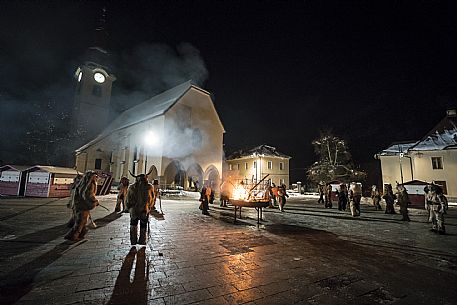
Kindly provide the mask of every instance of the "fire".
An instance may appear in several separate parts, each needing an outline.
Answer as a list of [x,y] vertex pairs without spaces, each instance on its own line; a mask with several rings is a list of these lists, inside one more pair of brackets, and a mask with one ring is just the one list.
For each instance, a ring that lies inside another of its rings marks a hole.
[[247,199],[248,193],[242,185],[238,185],[234,188],[233,193],[233,199],[238,200],[243,200]]

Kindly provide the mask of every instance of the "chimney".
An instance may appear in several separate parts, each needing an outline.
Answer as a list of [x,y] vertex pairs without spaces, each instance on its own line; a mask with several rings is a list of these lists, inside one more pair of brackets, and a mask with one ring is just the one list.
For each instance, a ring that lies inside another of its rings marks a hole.
[[457,116],[456,109],[449,109],[446,111],[447,117],[455,117]]

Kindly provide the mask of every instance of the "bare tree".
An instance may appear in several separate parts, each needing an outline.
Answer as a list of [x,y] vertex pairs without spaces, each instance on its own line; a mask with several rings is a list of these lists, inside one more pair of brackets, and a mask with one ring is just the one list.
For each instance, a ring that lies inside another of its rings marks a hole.
[[334,180],[339,180],[343,182],[358,181],[363,181],[366,177],[366,173],[355,169],[353,164],[351,155],[346,141],[336,136],[331,131],[328,130],[320,132],[320,137],[312,142],[315,152],[319,159],[319,160],[309,167],[307,173],[309,180],[318,183],[322,181],[326,182]]

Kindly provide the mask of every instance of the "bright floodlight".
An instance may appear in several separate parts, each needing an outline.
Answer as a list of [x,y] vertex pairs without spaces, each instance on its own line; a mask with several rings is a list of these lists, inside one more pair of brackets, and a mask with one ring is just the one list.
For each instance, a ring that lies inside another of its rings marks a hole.
[[158,142],[158,138],[156,134],[152,131],[147,131],[144,137],[144,141],[145,145],[149,146],[153,146],[157,144]]

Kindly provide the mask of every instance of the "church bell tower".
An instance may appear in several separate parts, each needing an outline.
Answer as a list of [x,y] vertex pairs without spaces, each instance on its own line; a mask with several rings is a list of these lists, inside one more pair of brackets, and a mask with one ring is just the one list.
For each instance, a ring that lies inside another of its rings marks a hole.
[[93,139],[107,126],[110,113],[110,104],[112,85],[116,78],[112,72],[110,61],[110,55],[107,49],[108,34],[105,27],[106,23],[106,9],[103,9],[101,17],[95,30],[95,34],[93,46],[89,47],[84,58],[84,63],[77,68],[74,74],[76,82],[76,87],[74,100],[72,129],[82,144]]

